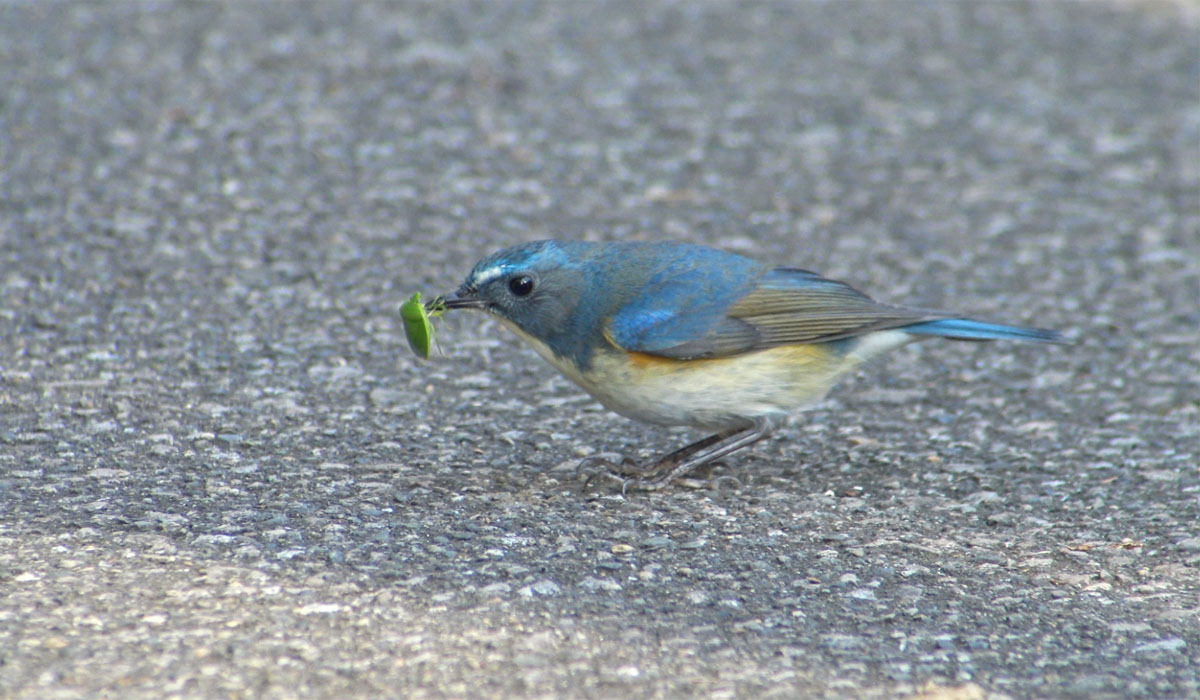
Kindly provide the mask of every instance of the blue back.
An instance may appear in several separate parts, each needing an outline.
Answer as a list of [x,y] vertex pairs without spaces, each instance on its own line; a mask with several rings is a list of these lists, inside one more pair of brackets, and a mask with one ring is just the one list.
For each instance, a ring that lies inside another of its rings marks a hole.
[[1014,339],[1052,341],[1059,337],[1053,332],[980,322],[951,315],[880,304],[846,284],[800,268],[770,268],[746,256],[698,245],[668,242],[595,243],[548,240],[502,250],[477,263],[465,286],[525,270],[534,272],[554,290],[533,306],[512,304],[502,312],[525,331],[545,342],[558,356],[571,357],[579,368],[588,368],[595,350],[615,344],[619,349],[677,359],[727,356],[783,345],[827,342],[845,350],[845,341],[878,330],[899,328],[917,335],[933,335],[966,340]]

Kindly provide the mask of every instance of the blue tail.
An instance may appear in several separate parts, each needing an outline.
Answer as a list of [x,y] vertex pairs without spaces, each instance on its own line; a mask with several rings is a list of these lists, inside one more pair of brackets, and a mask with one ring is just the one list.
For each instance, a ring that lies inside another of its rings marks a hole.
[[959,340],[982,341],[1005,339],[1041,342],[1064,342],[1061,335],[1055,331],[1034,328],[1004,325],[977,321],[961,318],[951,318],[917,323],[901,327],[905,331],[913,334],[938,336]]

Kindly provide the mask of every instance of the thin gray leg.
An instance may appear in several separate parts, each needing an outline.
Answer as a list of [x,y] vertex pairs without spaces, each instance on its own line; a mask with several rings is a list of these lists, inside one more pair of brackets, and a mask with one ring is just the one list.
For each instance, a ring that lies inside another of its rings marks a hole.
[[610,470],[605,474],[622,482],[622,492],[626,491],[630,486],[648,490],[657,490],[703,466],[759,441],[767,436],[781,425],[784,420],[774,417],[762,417],[755,420],[749,427],[727,430],[697,441],[666,455],[645,467],[633,465],[628,459],[624,464]]

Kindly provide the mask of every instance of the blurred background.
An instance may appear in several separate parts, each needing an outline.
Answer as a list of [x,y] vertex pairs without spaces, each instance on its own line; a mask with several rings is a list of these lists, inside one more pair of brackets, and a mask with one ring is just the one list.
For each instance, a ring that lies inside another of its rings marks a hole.
[[[1200,693],[1195,665],[1200,462],[1200,34],[1193,5],[1162,2],[1066,3],[8,3],[0,5],[0,582],[0,694],[15,697],[389,696],[882,696],[964,691],[955,697],[1181,697]],[[636,426],[601,409],[489,320],[464,315],[439,325],[444,356],[423,364],[406,350],[396,307],[411,294],[452,291],[478,257],[499,247],[543,237],[690,240],[828,274],[883,300],[1065,330],[1070,348],[920,344],[865,370],[776,439],[723,466],[743,487],[643,495],[579,492],[574,463],[595,452],[653,454],[693,436]]]

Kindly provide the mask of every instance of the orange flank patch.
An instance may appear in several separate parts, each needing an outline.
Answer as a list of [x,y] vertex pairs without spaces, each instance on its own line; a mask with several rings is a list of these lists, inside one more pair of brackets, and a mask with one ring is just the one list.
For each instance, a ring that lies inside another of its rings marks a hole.
[[731,365],[730,369],[736,370],[738,365],[748,361],[766,364],[780,363],[790,365],[811,365],[828,362],[832,354],[828,348],[815,344],[781,346],[743,354],[722,357],[681,360],[640,352],[632,352],[627,355],[629,365],[636,371],[668,373],[684,370],[697,370],[716,369],[721,365]]
[[641,371],[658,370],[672,371],[692,363],[699,362],[704,362],[707,360],[680,360],[639,352],[628,353],[628,361],[634,368]]

